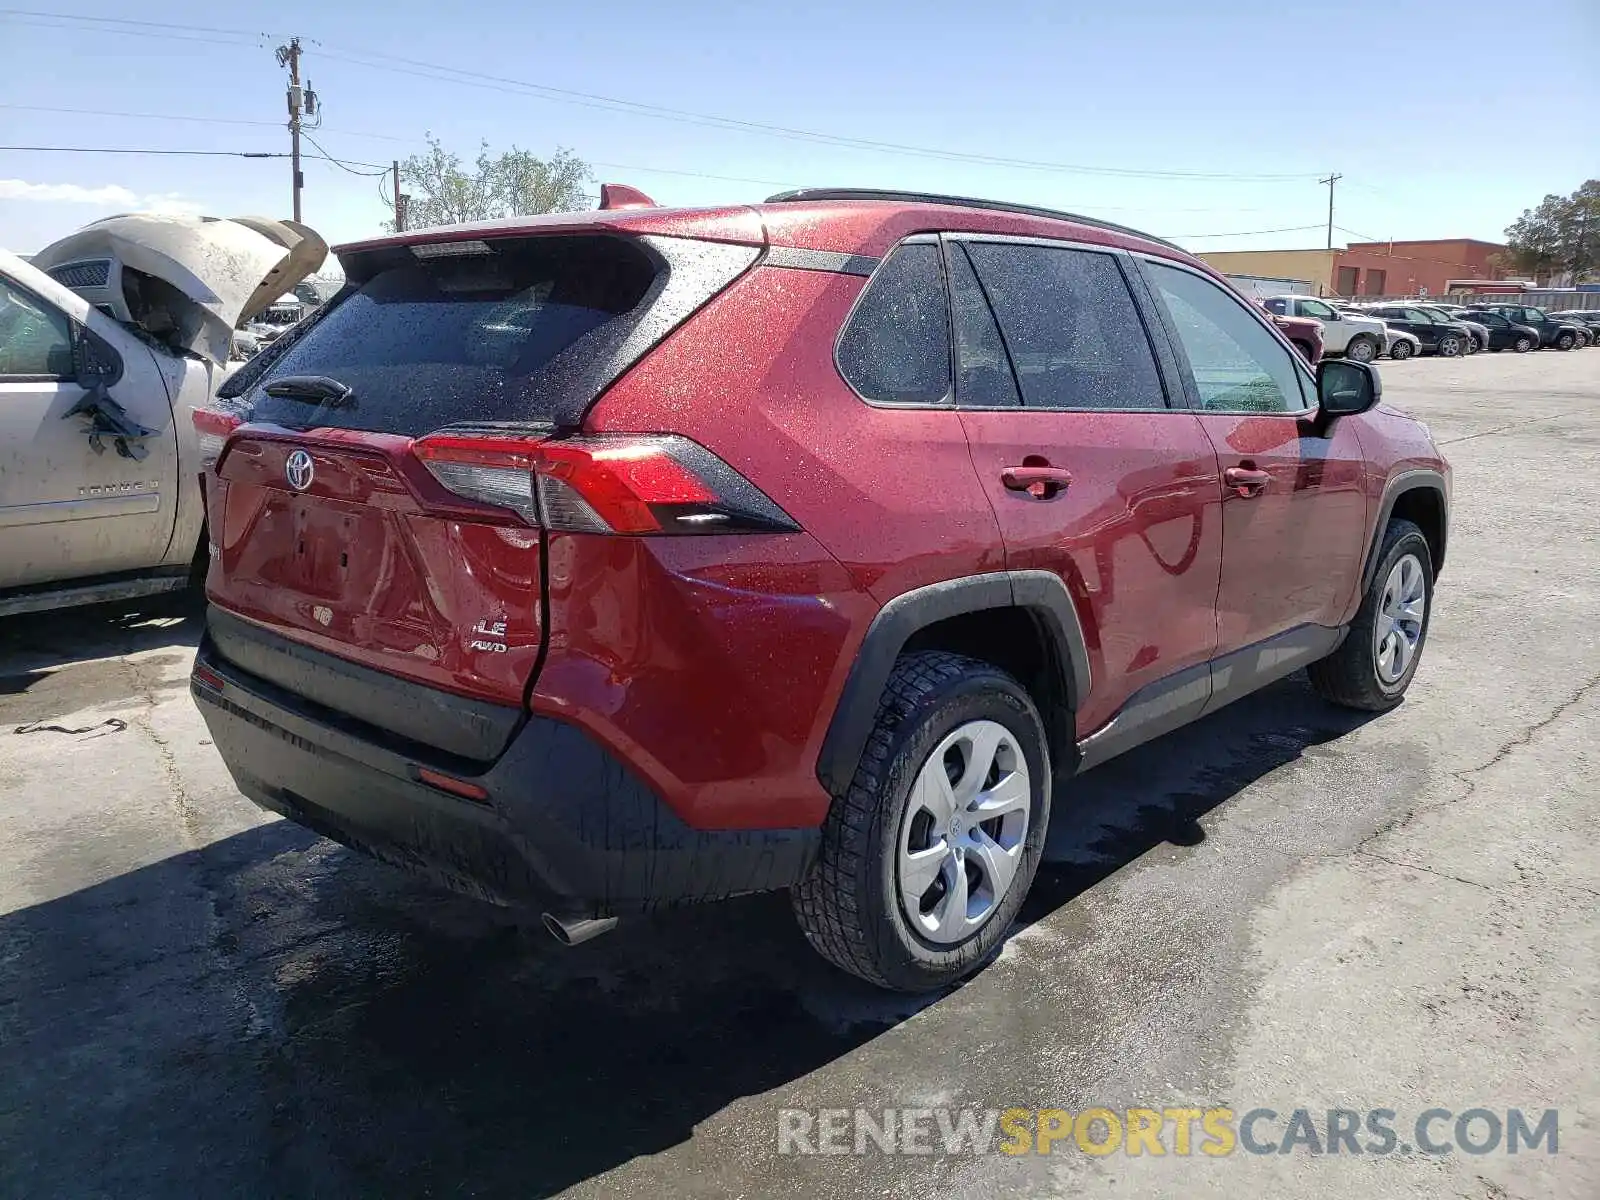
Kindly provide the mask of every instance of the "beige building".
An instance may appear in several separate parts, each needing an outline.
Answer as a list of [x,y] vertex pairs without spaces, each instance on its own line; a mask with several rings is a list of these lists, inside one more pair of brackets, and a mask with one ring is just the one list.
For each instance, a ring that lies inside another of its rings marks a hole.
[[1327,249],[1295,250],[1209,251],[1199,253],[1198,257],[1223,274],[1235,274],[1311,281],[1316,286],[1318,295],[1328,294],[1332,289],[1334,272],[1339,251]]

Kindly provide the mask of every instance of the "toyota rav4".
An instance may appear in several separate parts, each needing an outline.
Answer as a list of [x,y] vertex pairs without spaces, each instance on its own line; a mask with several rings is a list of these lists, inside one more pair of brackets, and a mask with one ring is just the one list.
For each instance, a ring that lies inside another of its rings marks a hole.
[[892,989],[934,989],[976,968],[997,950],[1033,881],[1051,817],[1072,821],[1070,777],[1301,668],[1333,703],[1380,711],[1399,703],[1417,669],[1447,538],[1449,471],[1423,424],[1381,403],[1376,369],[1343,359],[1311,368],[1258,309],[1183,250],[1116,225],[1024,206],[924,195],[852,191],[794,191],[756,206],[674,211],[608,186],[600,210],[401,233],[339,249],[348,286],[230,380],[226,411],[199,413],[208,440],[209,614],[191,685],[219,751],[247,797],[317,831],[463,892],[534,913],[569,943],[644,909],[785,888],[808,940],[838,966]]

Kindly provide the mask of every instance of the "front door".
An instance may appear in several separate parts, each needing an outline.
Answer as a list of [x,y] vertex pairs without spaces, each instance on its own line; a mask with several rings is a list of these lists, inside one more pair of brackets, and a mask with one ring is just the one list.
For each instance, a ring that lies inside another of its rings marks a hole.
[[[1221,563],[1222,538],[1216,456],[1195,414],[1167,400],[1149,337],[1125,279],[1125,256],[1095,248],[979,238],[951,238],[946,241],[958,354],[957,400],[974,463],[1001,526],[1009,569],[1050,571],[1065,581],[1085,636],[1093,679],[1089,695],[1078,700],[1077,731],[1080,738],[1099,728],[1139,689],[1209,660],[1216,646],[1215,604]],[[1209,693],[1209,679],[1197,680],[1197,704]]]
[[1168,324],[1185,358],[1200,422],[1214,447],[1222,473],[1223,549],[1218,611],[1218,652],[1225,654],[1302,625],[1338,626],[1358,579],[1366,544],[1367,504],[1363,488],[1363,456],[1353,422],[1336,421],[1325,436],[1315,433],[1309,419],[1315,411],[1314,383],[1297,354],[1235,295],[1194,270],[1146,259],[1144,269],[1167,314]]
[[90,442],[84,417],[66,415],[86,394],[73,372],[73,319],[60,306],[0,276],[0,589],[149,567],[162,559],[172,534],[177,498],[177,449],[169,396],[151,351],[130,337],[118,340],[123,375],[108,391],[135,421],[158,432],[142,442],[148,454],[141,461],[121,456],[110,438],[104,438],[98,453]]

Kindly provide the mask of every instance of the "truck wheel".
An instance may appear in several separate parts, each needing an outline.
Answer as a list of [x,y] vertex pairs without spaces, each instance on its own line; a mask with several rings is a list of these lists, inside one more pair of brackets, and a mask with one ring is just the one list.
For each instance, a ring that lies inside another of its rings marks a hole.
[[1364,363],[1370,363],[1378,356],[1379,348],[1376,342],[1366,335],[1358,335],[1347,344],[1345,356],[1354,361]]
[[1572,333],[1568,332],[1563,332],[1556,339],[1554,344],[1559,350],[1566,351],[1573,349],[1576,339]]
[[1446,335],[1441,337],[1437,345],[1437,352],[1441,357],[1452,358],[1462,355],[1462,341],[1457,335]]
[[855,776],[826,816],[819,857],[791,897],[800,927],[815,950],[839,967],[881,987],[918,993],[946,986],[974,970],[996,952],[1031,886],[1042,853],[1050,805],[1050,763],[1042,721],[1029,695],[1012,677],[985,662],[932,650],[904,655],[893,668]]
[[1532,338],[1527,335],[1519,335],[1516,339],[1513,345],[1515,352],[1520,354],[1527,353],[1535,348],[1535,344]]
[[1378,565],[1355,618],[1338,650],[1307,668],[1311,684],[1321,696],[1341,706],[1368,711],[1383,711],[1398,705],[1413,677],[1426,639],[1433,588],[1433,567],[1428,543],[1416,524],[1397,518],[1389,523],[1381,546]]
[[1410,358],[1413,354],[1413,348],[1408,341],[1400,340],[1395,343],[1389,352],[1389,357],[1395,361],[1403,361]]

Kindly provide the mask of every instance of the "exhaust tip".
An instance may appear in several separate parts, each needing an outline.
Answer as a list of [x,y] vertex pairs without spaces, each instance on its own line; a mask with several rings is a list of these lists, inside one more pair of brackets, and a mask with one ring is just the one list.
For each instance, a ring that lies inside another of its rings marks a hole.
[[545,912],[541,917],[542,924],[555,940],[568,947],[576,946],[610,931],[617,925],[617,917],[564,919]]

